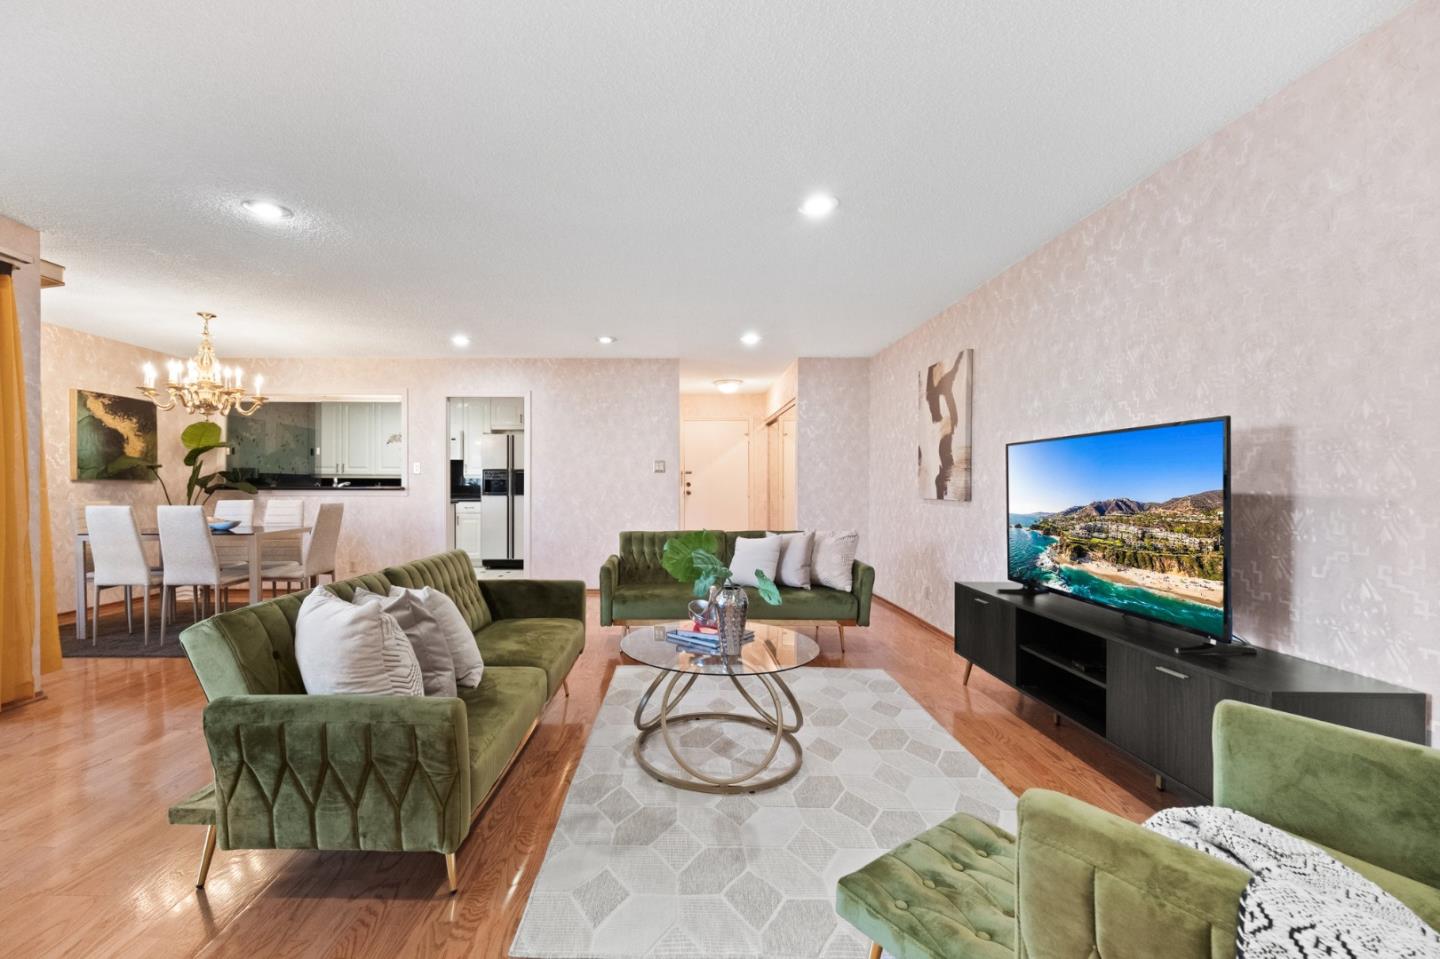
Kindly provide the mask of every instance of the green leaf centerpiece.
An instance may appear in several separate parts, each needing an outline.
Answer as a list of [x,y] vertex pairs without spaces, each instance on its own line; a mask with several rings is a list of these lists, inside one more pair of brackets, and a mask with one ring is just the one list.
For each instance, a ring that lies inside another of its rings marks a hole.
[[[719,542],[716,533],[705,530],[686,532],[667,540],[662,551],[661,566],[678,582],[692,582],[694,596],[706,597],[711,587],[717,584],[729,585],[733,572],[718,556]],[[761,598],[771,605],[782,605],[782,599],[777,586],[769,576],[757,568],[754,572],[757,585],[756,589]]]

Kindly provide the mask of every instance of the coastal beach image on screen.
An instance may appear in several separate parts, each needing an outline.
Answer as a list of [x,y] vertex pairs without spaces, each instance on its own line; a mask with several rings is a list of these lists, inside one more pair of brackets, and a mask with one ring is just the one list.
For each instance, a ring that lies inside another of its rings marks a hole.
[[1010,578],[1224,639],[1225,626],[1225,421],[1206,421],[1009,445],[1008,449],[1009,503],[1008,557]]

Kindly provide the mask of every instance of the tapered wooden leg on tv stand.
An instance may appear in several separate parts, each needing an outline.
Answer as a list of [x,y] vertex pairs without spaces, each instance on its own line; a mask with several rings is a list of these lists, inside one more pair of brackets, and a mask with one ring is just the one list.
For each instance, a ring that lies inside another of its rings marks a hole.
[[968,683],[973,665],[973,661],[967,661],[962,681],[962,685],[968,685]]

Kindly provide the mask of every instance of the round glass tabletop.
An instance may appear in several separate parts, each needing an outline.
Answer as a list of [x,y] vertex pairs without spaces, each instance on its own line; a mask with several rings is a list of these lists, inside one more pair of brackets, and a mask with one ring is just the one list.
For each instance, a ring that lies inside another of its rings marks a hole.
[[744,645],[738,658],[687,650],[666,640],[666,630],[691,627],[689,621],[631,628],[622,639],[619,647],[625,655],[641,663],[672,672],[714,675],[767,675],[794,669],[809,663],[819,655],[819,645],[809,636],[774,624],[748,623],[746,629],[754,632],[755,638]]

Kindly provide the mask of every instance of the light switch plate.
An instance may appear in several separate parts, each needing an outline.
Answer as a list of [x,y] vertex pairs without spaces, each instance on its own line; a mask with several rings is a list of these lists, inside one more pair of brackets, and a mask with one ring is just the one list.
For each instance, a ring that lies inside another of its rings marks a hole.
[[421,463],[417,461],[412,464],[412,473],[417,475],[421,474]]
[[655,460],[653,464],[653,473],[664,473],[666,470],[666,461],[662,460]]

